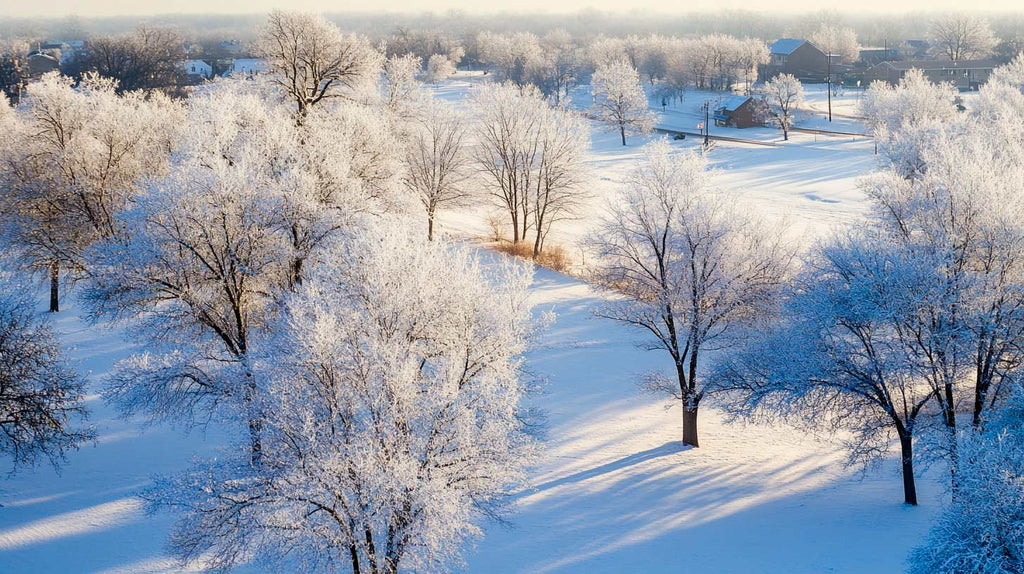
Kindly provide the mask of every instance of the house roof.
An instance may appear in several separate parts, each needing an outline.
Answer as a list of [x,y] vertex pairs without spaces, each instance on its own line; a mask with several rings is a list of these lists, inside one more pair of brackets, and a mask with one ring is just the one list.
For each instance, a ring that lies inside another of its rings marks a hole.
[[885,62],[878,65],[887,66],[897,70],[904,71],[912,69],[929,70],[972,69],[993,69],[999,65],[991,60],[964,60],[956,62],[948,60],[901,60],[903,61]]
[[727,112],[731,112],[735,111],[749,100],[750,96],[738,95],[730,95],[722,100],[716,110],[723,110]]
[[57,58],[48,54],[36,51],[30,53],[25,57],[28,59],[44,59],[49,60],[53,62],[60,62]]
[[772,43],[770,47],[770,52],[774,54],[789,55],[806,42],[804,39],[782,38]]

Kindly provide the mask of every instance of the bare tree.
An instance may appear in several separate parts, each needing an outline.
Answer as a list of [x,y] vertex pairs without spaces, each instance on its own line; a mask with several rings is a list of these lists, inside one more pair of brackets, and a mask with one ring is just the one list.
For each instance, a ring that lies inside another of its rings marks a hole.
[[325,99],[351,96],[367,83],[374,83],[380,66],[380,57],[364,39],[354,35],[342,33],[337,27],[320,16],[302,13],[273,11],[261,29],[257,45],[259,52],[267,61],[277,85],[295,102],[300,119],[306,115],[310,107]]
[[996,44],[996,40],[988,22],[984,17],[963,13],[951,14],[937,18],[932,25],[932,35],[934,44],[940,52],[954,62],[967,59],[982,57],[989,55]]
[[588,179],[585,158],[589,145],[589,131],[586,123],[567,109],[556,108],[547,111],[541,130],[541,152],[537,167],[531,207],[535,235],[533,257],[537,259],[544,247],[544,242],[553,225],[558,221],[572,217],[586,196],[584,186]]
[[118,36],[107,36],[89,39],[87,54],[72,60],[71,66],[73,75],[79,76],[92,70],[103,77],[115,80],[117,92],[162,90],[172,93],[184,83],[184,72],[179,63],[185,57],[184,40],[178,32],[170,28],[140,25],[133,32]]
[[465,182],[470,175],[468,147],[465,143],[467,129],[461,113],[450,105],[430,98],[417,113],[406,144],[404,159],[405,167],[403,181],[407,189],[419,199],[426,211],[428,220],[427,233],[429,241],[434,239],[435,216],[439,208],[458,205],[466,201],[470,194]]
[[594,277],[597,283],[624,295],[595,310],[596,314],[641,329],[653,337],[644,348],[667,351],[675,366],[671,377],[651,372],[640,382],[646,389],[674,396],[683,405],[683,444],[698,446],[697,409],[711,386],[702,377],[704,352],[731,347],[742,339],[744,327],[758,320],[770,310],[776,293],[787,272],[790,257],[783,244],[781,231],[768,233],[755,222],[731,207],[731,200],[714,193],[702,156],[690,153],[672,155],[671,146],[664,140],[649,144],[645,150],[646,160],[634,169],[625,188],[589,241],[600,259]]
[[536,88],[521,89],[510,83],[498,85],[487,85],[475,88],[471,95],[474,112],[477,118],[474,128],[475,144],[472,149],[473,158],[489,193],[508,212],[514,244],[526,239],[531,220],[529,216],[530,190],[534,188],[535,166],[541,151],[540,124],[547,105]]

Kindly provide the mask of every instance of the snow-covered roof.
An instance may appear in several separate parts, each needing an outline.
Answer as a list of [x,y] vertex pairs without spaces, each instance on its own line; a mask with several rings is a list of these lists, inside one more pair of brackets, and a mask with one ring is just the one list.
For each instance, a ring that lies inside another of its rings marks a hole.
[[226,75],[236,74],[243,75],[261,73],[267,70],[266,62],[257,58],[241,58],[235,59],[232,63],[232,67],[227,71]]
[[770,47],[770,53],[777,54],[788,55],[790,54],[806,42],[806,40],[789,38],[783,38],[772,43]]
[[721,101],[717,109],[729,112],[735,111],[749,100],[750,96],[738,95],[730,95]]

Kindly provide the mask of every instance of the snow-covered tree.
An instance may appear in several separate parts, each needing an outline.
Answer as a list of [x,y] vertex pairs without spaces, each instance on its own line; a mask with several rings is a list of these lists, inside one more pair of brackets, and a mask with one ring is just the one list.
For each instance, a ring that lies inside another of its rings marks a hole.
[[363,37],[342,33],[337,26],[320,16],[305,13],[273,11],[260,30],[257,47],[259,53],[267,62],[275,82],[282,91],[295,102],[300,119],[307,114],[311,107],[326,99],[342,97],[352,98],[368,87],[375,84],[381,64],[381,57]]
[[418,57],[411,54],[407,54],[403,56],[392,56],[385,61],[382,76],[384,105],[391,113],[400,114],[407,114],[407,109],[418,96],[420,89],[420,84],[417,77],[422,68],[422,60]]
[[762,89],[762,95],[772,113],[772,118],[779,125],[783,132],[784,140],[788,140],[788,133],[795,120],[796,111],[803,101],[804,96],[803,87],[799,80],[790,74],[781,74],[765,83]]
[[931,31],[933,43],[937,51],[954,62],[975,58],[980,58],[989,55],[996,44],[996,39],[986,18],[972,14],[962,13],[955,13],[938,17],[933,23]]
[[[258,83],[242,81],[222,85],[190,100],[188,118],[167,176],[151,179],[146,189],[116,221],[124,233],[103,242],[90,257],[94,267],[86,294],[95,316],[130,320],[135,337],[150,341],[149,350],[117,365],[106,395],[128,413],[142,411],[154,418],[205,419],[222,406],[256,405],[249,355],[254,334],[266,328],[284,294],[302,282],[308,262],[316,263],[323,247],[365,218],[393,211],[401,187],[397,154],[384,113],[352,102],[334,102],[311,109],[300,126],[290,111],[262,93]],[[260,412],[248,411],[254,455],[258,455]]]
[[427,214],[427,236],[431,241],[434,237],[435,217],[439,209],[456,206],[466,202],[470,196],[470,188],[466,182],[470,175],[470,158],[466,136],[468,128],[461,112],[449,104],[430,98],[418,109],[406,140],[403,181],[408,190],[418,198]]
[[488,192],[509,215],[515,244],[526,239],[533,230],[535,257],[542,250],[544,239],[554,222],[571,214],[580,196],[583,177],[583,157],[587,148],[587,126],[564,107],[551,108],[536,88],[519,88],[511,84],[476,87],[471,96],[477,119],[474,131],[476,141],[472,151],[473,158]]
[[867,462],[885,456],[894,435],[900,442],[905,503],[918,504],[914,471],[914,442],[933,396],[932,388],[921,380],[915,364],[908,358],[899,321],[913,313],[921,288],[931,285],[928,265],[920,265],[903,249],[867,231],[832,240],[812,251],[803,274],[797,279],[780,313],[781,319],[754,342],[724,360],[715,372],[717,383],[730,391],[733,412],[787,417],[816,429],[848,429],[855,434],[847,443],[853,457]]
[[153,504],[183,510],[170,546],[185,561],[201,560],[208,566],[226,568],[254,559],[279,569],[308,572],[353,572],[444,571],[457,566],[465,540],[480,536],[480,520],[501,515],[507,494],[519,483],[535,449],[520,402],[527,387],[519,365],[533,328],[526,290],[531,275],[527,268],[510,263],[484,266],[468,249],[427,241],[398,222],[341,244],[286,303],[282,318],[260,354],[257,376],[266,383],[263,463],[255,468],[229,453],[149,492]]
[[619,132],[623,146],[626,146],[626,134],[648,134],[653,127],[654,117],[648,107],[647,97],[642,86],[636,69],[631,65],[623,61],[618,61],[597,69],[592,77],[594,104],[592,109],[596,119],[608,125],[609,129]]
[[428,83],[437,84],[446,80],[455,74],[457,70],[455,66],[447,56],[442,54],[433,54],[429,58],[424,76],[424,81]]
[[595,70],[600,68],[609,66],[615,63],[627,60],[624,42],[621,38],[599,36],[591,41],[587,49],[587,59],[591,69]]
[[539,42],[543,51],[543,62],[536,76],[536,83],[543,93],[553,97],[556,105],[561,104],[579,80],[580,69],[580,49],[574,41],[571,35],[563,29],[549,31]]
[[543,121],[539,127],[540,151],[536,168],[535,184],[530,192],[531,200],[530,210],[535,233],[532,257],[537,258],[542,251],[548,234],[555,223],[575,216],[586,194],[585,185],[589,180],[586,159],[590,138],[587,121],[564,107],[559,107],[542,111]]
[[923,170],[923,149],[936,134],[947,129],[957,129],[956,88],[950,83],[933,84],[918,70],[909,70],[895,87],[883,82],[872,83],[861,102],[861,109],[876,140],[880,144],[887,163],[903,175],[911,176]]
[[477,43],[481,52],[480,57],[482,62],[494,68],[499,81],[504,82],[508,81],[520,86],[524,86],[533,82],[533,78],[537,71],[542,65],[544,55],[538,37],[530,32],[507,33],[498,33],[486,31],[477,35]]
[[0,219],[8,245],[16,251],[21,262],[34,271],[48,274],[51,285],[50,311],[59,311],[59,280],[61,270],[82,271],[82,252],[94,241],[120,233],[114,219],[137,192],[139,177],[158,176],[166,170],[171,145],[181,118],[178,106],[159,94],[124,93],[118,96],[114,82],[88,74],[76,88],[71,79],[52,73],[28,86],[24,104],[17,114],[6,114],[0,173]]
[[46,457],[54,464],[61,462],[66,452],[91,439],[95,433],[83,423],[87,412],[83,404],[85,382],[68,363],[46,317],[36,312],[32,286],[15,282],[5,274],[0,275],[0,455],[10,458],[14,469],[35,463],[40,457]]
[[1024,450],[1024,403],[1018,386],[1010,404],[989,423],[983,433],[965,433],[960,442],[961,460],[958,479],[959,487],[948,508],[943,511],[924,544],[912,553],[909,560],[911,574],[956,574],[967,572],[994,574],[1012,574],[1024,569]]
[[95,268],[85,295],[97,317],[132,319],[135,337],[148,341],[147,351],[117,363],[104,394],[126,414],[142,412],[155,419],[204,419],[225,404],[250,404],[247,414],[252,437],[253,457],[258,459],[260,415],[255,411],[256,390],[248,357],[254,333],[265,326],[289,280],[291,247],[286,236],[275,232],[282,203],[271,193],[257,157],[220,163],[209,169],[181,166],[166,178],[153,183],[150,190],[136,200],[137,206],[120,217],[129,239],[102,244],[93,256]]
[[648,389],[673,395],[683,406],[683,444],[698,446],[697,413],[712,381],[704,378],[705,352],[731,347],[742,340],[744,328],[755,322],[771,309],[775,295],[787,272],[789,261],[781,232],[768,233],[764,227],[733,207],[734,201],[716,192],[702,156],[692,153],[675,153],[664,139],[645,147],[645,160],[632,171],[623,190],[589,240],[598,257],[594,281],[623,295],[596,310],[597,314],[643,330],[650,338],[644,348],[667,351],[675,367],[670,377],[654,371],[640,382]]

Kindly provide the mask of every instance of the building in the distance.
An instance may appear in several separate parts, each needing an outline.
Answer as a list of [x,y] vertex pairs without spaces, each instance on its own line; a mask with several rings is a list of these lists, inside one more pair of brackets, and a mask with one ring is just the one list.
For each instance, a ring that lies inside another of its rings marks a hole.
[[959,90],[975,90],[987,81],[993,70],[998,64],[991,60],[963,60],[956,62],[949,60],[904,60],[891,62],[882,62],[868,69],[864,74],[864,79],[868,84],[878,81],[883,81],[895,85],[912,69],[920,69],[925,77],[934,83],[946,82],[954,84]]
[[816,82],[823,82],[828,72],[828,63],[825,53],[810,42],[803,39],[783,38],[772,43],[769,50],[770,56],[769,63],[762,67],[761,79],[769,79],[781,74],[791,74],[803,81]]
[[713,118],[717,126],[721,126],[741,128],[758,127],[764,126],[769,116],[767,104],[763,100],[743,95],[731,95],[724,98],[714,110]]
[[25,70],[29,78],[37,78],[48,72],[59,71],[60,67],[60,61],[55,57],[49,54],[37,51],[33,51],[26,56],[25,61]]
[[202,60],[194,60],[187,60],[182,63],[182,67],[188,76],[200,77],[206,79],[210,79],[213,74],[213,69],[211,65]]
[[231,66],[224,75],[233,76],[250,77],[258,75],[266,71],[266,64],[263,60],[255,58],[242,58],[233,60]]

